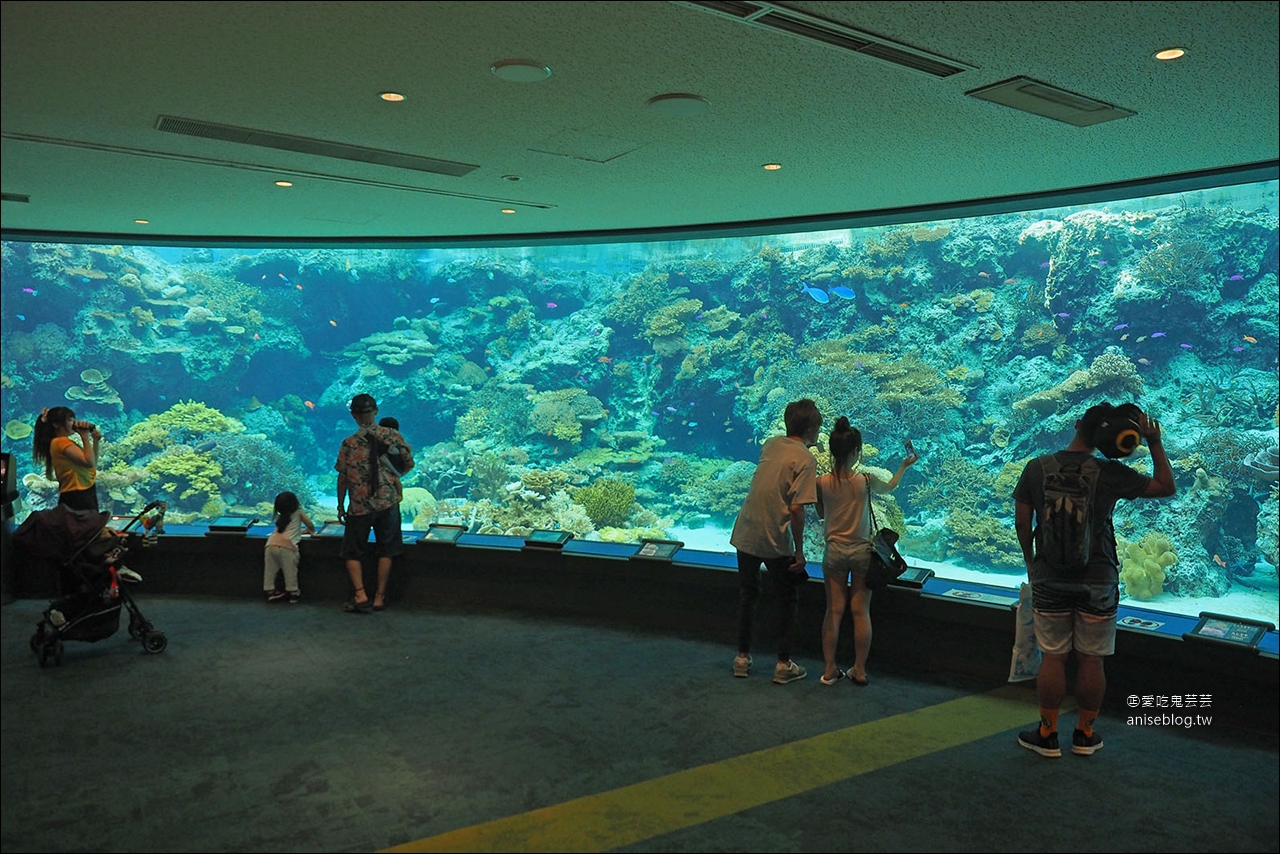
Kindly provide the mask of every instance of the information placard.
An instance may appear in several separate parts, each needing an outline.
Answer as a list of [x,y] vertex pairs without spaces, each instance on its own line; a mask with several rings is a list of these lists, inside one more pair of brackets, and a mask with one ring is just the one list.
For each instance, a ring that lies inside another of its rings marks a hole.
[[644,560],[664,562],[671,562],[675,555],[684,545],[683,541],[651,539],[642,539],[639,549],[629,557],[634,560]]
[[1258,644],[1267,632],[1276,629],[1272,623],[1207,612],[1201,612],[1197,625],[1189,632],[1183,635],[1183,639],[1189,641],[1200,641],[1252,650],[1256,652]]

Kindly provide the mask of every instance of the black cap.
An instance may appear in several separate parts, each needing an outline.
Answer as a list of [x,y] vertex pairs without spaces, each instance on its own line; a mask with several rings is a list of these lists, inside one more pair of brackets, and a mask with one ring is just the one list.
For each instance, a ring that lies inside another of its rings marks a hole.
[[352,414],[362,414],[372,412],[377,409],[377,404],[372,395],[365,393],[361,393],[353,397],[349,405],[349,409]]

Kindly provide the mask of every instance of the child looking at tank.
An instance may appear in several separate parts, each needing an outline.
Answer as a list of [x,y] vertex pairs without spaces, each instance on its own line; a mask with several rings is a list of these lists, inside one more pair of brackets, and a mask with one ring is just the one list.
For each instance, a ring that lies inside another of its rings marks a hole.
[[[299,544],[304,526],[312,536],[317,532],[312,521],[301,507],[298,497],[293,492],[280,492],[275,499],[273,513],[275,527],[268,538],[265,551],[263,588],[266,601],[272,603],[286,599],[291,605],[300,602],[300,589],[298,583],[298,571],[300,559]],[[276,579],[279,574],[283,574],[284,589],[277,586]]]

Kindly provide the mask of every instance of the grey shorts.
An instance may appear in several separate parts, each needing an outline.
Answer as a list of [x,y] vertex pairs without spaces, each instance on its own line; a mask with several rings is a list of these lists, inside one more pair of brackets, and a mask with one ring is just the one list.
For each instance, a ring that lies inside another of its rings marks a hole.
[[1044,654],[1065,655],[1073,649],[1082,654],[1102,657],[1114,655],[1118,598],[1118,585],[1109,583],[1091,584],[1070,584],[1059,582],[1033,582],[1033,612],[1036,641]]
[[846,581],[852,576],[865,578],[868,572],[872,553],[872,546],[867,540],[856,543],[827,542],[822,564],[823,576]]

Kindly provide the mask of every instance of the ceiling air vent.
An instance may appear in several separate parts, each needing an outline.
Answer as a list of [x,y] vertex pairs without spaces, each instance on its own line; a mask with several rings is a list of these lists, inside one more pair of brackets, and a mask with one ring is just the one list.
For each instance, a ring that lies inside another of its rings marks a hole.
[[804,39],[821,43],[940,78],[946,78],[974,67],[824,19],[771,3],[761,2],[738,2],[734,0],[671,0],[679,5],[761,27],[783,32]]
[[6,202],[29,203],[30,199],[29,195],[4,192],[2,195],[2,200]]
[[1081,127],[1088,126],[1116,119],[1134,116],[1135,112],[1025,77],[1016,77],[1008,80],[969,91],[966,95]]
[[465,175],[479,167],[474,165],[340,143],[162,115],[157,120],[156,129],[161,131],[236,143],[411,170],[458,177]]

